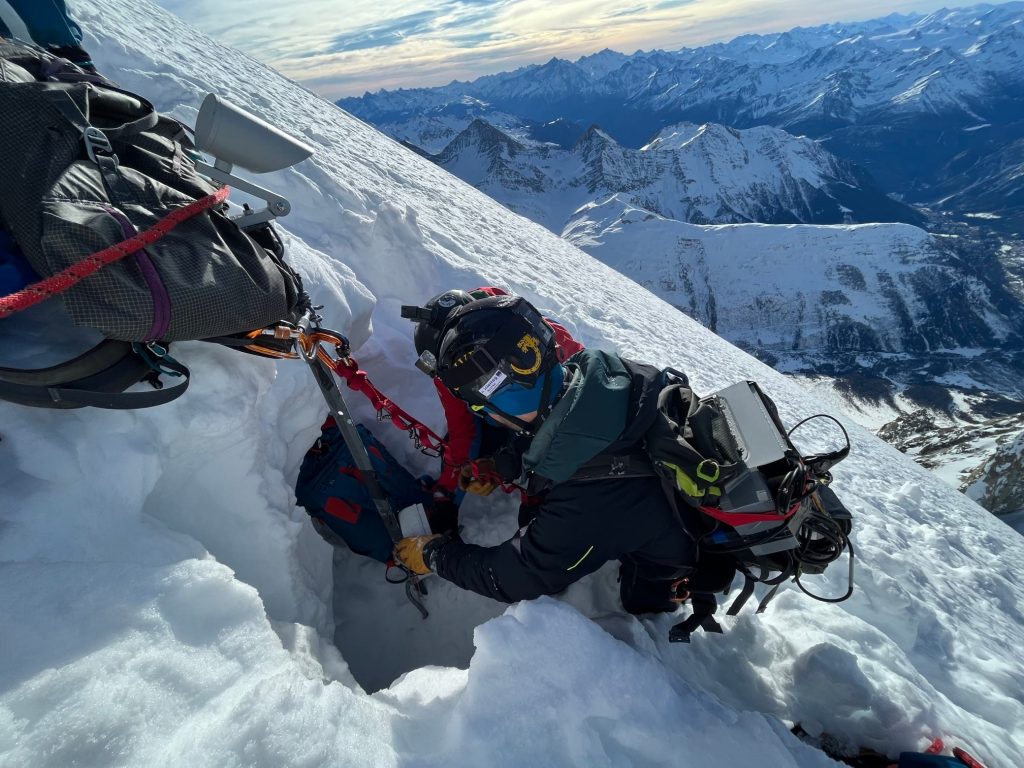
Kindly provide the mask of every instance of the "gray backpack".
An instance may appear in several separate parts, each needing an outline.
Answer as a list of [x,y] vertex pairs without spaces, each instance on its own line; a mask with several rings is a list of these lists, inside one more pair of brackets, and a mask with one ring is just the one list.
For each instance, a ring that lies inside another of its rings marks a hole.
[[[728,588],[737,570],[744,576],[745,585],[727,612],[736,615],[753,593],[755,582],[772,587],[759,604],[758,613],[763,612],[783,582],[792,579],[804,593],[822,602],[842,602],[853,594],[854,549],[850,539],[853,517],[831,488],[831,468],[849,454],[850,444],[846,429],[834,417],[824,414],[813,416],[786,430],[774,402],[753,381],[743,381],[705,397],[696,396],[685,374],[673,369],[665,369],[665,385],[659,394],[657,415],[645,438],[645,449],[668,497],[699,547],[700,561],[698,571],[683,588],[693,593],[693,614],[670,631],[670,640],[688,642],[691,633],[699,627],[718,633],[722,630],[712,617],[718,605],[714,593]],[[845,438],[845,446],[833,452],[803,456],[790,439],[795,429],[818,417],[834,421]],[[838,597],[826,597],[810,592],[800,579],[820,573],[848,551],[848,590]]]
[[[40,49],[0,38],[0,220],[40,277],[50,277],[140,234],[199,202],[212,200],[219,187],[196,172],[194,146],[184,125],[158,113],[148,101]],[[295,322],[310,304],[297,274],[285,264],[280,240],[269,223],[244,230],[227,215],[225,205],[218,200],[156,239],[59,294],[72,323],[100,331],[107,340],[85,354],[61,365],[33,370],[0,368],[0,398],[29,405],[64,408],[88,405],[111,408],[136,408],[167,402],[185,391],[189,371],[167,354],[168,343],[183,340],[210,340],[258,353],[248,333],[278,323]],[[122,392],[145,377],[158,386],[160,373],[180,378],[179,385],[164,391]]]

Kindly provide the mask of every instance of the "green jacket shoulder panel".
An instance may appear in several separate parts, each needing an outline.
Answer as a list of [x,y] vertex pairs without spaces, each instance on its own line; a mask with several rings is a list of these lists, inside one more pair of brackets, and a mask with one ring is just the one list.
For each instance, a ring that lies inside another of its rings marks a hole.
[[613,443],[627,426],[632,380],[631,374],[617,354],[599,350],[583,350],[564,363],[571,377],[568,388],[534,438],[523,459],[523,474],[535,473],[557,484],[569,479],[577,469]]

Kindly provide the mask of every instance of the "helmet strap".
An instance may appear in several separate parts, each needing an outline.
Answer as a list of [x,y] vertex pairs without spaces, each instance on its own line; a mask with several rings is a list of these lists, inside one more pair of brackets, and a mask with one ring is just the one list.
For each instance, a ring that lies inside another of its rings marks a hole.
[[509,414],[492,404],[488,404],[487,409],[493,416],[495,414],[500,416],[505,420],[514,425],[518,428],[520,432],[524,432],[532,434],[536,428],[540,426],[539,416],[534,422],[526,422],[513,415]]

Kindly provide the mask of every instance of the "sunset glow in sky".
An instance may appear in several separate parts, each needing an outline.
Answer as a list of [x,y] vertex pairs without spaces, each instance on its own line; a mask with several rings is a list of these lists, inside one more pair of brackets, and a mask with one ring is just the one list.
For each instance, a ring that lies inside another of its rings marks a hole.
[[658,48],[670,50],[728,40],[745,33],[765,33],[841,21],[858,21],[899,13],[926,13],[945,7],[941,0],[640,0],[613,2],[606,0],[377,0],[371,3],[348,0],[248,0],[244,3],[217,0],[156,0],[161,5],[213,37],[242,50],[331,99],[385,88],[434,86],[546,61],[553,56],[572,60],[608,47],[625,53]]

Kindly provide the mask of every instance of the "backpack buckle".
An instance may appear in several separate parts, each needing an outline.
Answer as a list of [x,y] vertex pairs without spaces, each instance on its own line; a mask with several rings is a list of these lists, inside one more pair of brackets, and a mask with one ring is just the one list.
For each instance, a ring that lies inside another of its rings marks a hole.
[[101,153],[112,158],[116,164],[118,158],[114,154],[112,145],[106,135],[99,129],[93,126],[87,126],[83,132],[83,139],[89,159],[98,166],[97,153]]
[[[720,477],[720,473],[721,469],[719,464],[715,461],[710,459],[704,459],[696,466],[696,473],[697,477],[709,483],[714,483],[718,481]],[[705,465],[709,466],[709,470],[705,474]]]

